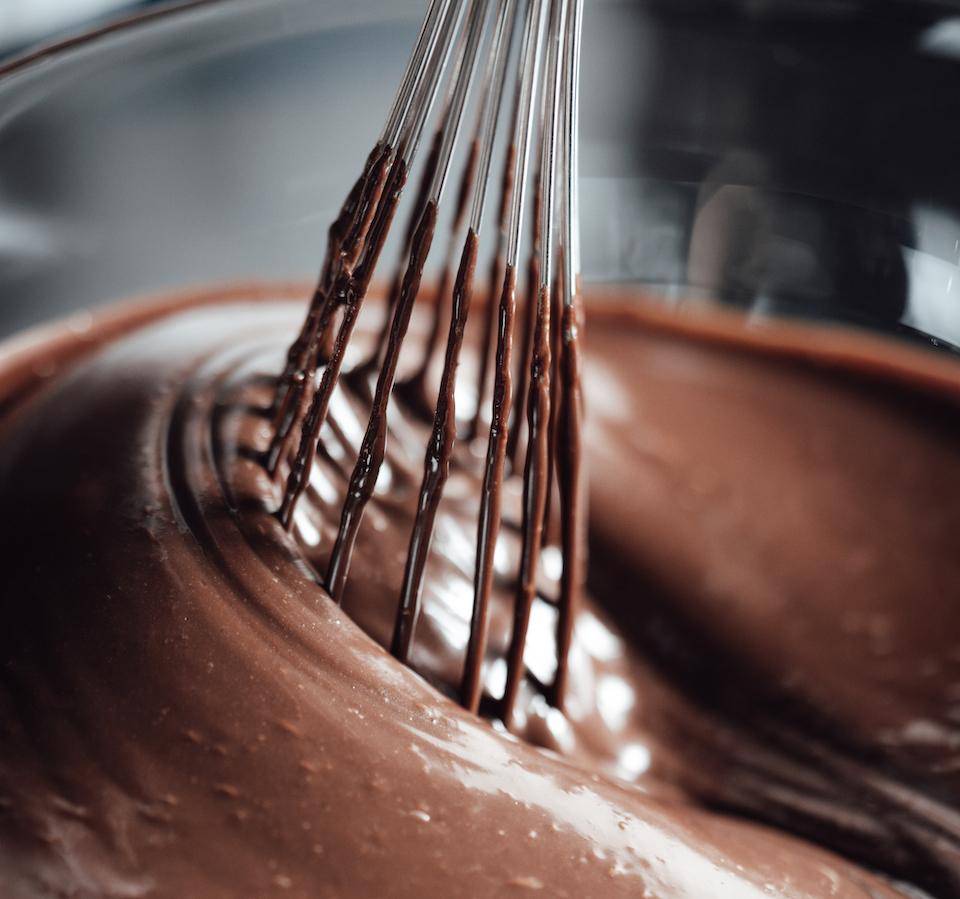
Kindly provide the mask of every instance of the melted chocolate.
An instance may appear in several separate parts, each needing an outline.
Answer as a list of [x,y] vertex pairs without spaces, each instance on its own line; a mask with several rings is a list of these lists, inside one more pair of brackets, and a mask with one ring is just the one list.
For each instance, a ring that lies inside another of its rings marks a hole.
[[297,338],[288,350],[284,369],[279,378],[271,409],[275,417],[275,428],[279,429],[287,416],[281,412],[282,405],[296,380],[295,375],[306,366],[308,349],[315,335],[323,305],[333,283],[335,267],[339,260],[341,249],[356,215],[361,198],[369,189],[368,185],[383,154],[384,148],[379,144],[372,150],[360,175],[350,191],[340,211],[328,231],[328,245],[318,282],[310,301],[308,313]]
[[[497,542],[502,518],[501,500],[507,433],[507,419],[511,403],[512,386],[511,365],[515,300],[515,271],[507,265],[503,280],[497,315],[496,362],[490,424],[481,490],[477,532],[473,606],[467,651],[460,691],[461,701],[468,710],[475,711],[479,708],[482,686],[481,674],[488,640],[489,615],[488,611]],[[482,344],[481,355],[485,356],[486,344]]]
[[529,255],[527,269],[527,292],[521,340],[521,351],[519,361],[517,378],[518,384],[517,401],[514,405],[508,441],[508,454],[513,470],[520,470],[520,453],[522,446],[520,441],[521,427],[524,415],[526,397],[528,393],[531,361],[537,306],[537,292],[540,281],[540,216],[541,198],[539,171],[535,176],[532,206],[531,229],[531,242],[532,250]]
[[496,252],[491,258],[488,279],[489,300],[485,305],[486,313],[483,335],[479,345],[488,349],[480,354],[480,364],[478,371],[475,412],[468,431],[468,438],[472,439],[480,433],[487,389],[490,378],[490,364],[495,352],[495,344],[494,336],[497,325],[497,316],[498,304],[496,300],[498,288],[503,283],[505,234],[513,191],[514,165],[516,157],[516,148],[512,143],[508,149],[502,179],[498,212],[498,246]]
[[[411,535],[391,652],[401,661],[407,661],[420,608],[425,567],[432,540],[436,515],[449,472],[451,458],[456,439],[456,415],[455,392],[457,371],[471,302],[478,241],[476,233],[471,229],[467,235],[453,292],[451,319],[432,432],[428,443],[415,522]],[[434,314],[431,338],[436,327],[437,315]],[[441,294],[435,304],[440,307]]]
[[[515,733],[567,755],[566,761],[498,732],[457,706],[378,646],[390,644],[428,429],[415,415],[394,415],[387,457],[392,478],[373,497],[359,533],[342,612],[317,586],[350,472],[343,464],[369,400],[344,388],[332,406],[316,468],[288,533],[270,513],[281,497],[260,463],[270,439],[271,377],[300,304],[252,303],[263,291],[237,291],[204,308],[201,298],[116,315],[84,334],[46,334],[6,351],[0,366],[0,496],[17,514],[0,519],[5,575],[0,601],[0,885],[5,895],[479,895],[623,895],[877,899],[916,894],[808,842],[696,807],[725,805],[799,832],[948,897],[960,895],[951,691],[959,680],[955,600],[960,384],[954,365],[869,338],[783,327],[748,332],[739,321],[692,319],[592,301],[585,387],[590,404],[592,590],[575,607],[565,716],[521,684],[514,716]],[[411,664],[442,691],[455,694],[468,638],[479,477],[463,444],[436,521]],[[508,649],[516,583],[513,563],[495,568],[489,608],[491,662]],[[506,490],[499,547],[508,560],[520,554],[520,497]],[[524,661],[540,681],[550,680],[552,643],[535,627]],[[532,613],[551,621],[556,583],[546,576]],[[496,664],[487,665],[484,689],[499,696]],[[427,324],[413,315],[410,338],[423,339]]]
[[581,347],[580,343],[581,319],[579,292],[575,290],[573,303],[562,306],[557,377],[563,381],[559,394],[556,429],[558,451],[555,456],[560,500],[560,523],[563,566],[560,581],[560,596],[557,626],[557,667],[552,696],[555,707],[562,709],[569,669],[569,655],[585,567],[584,556],[586,543],[585,524],[586,516],[583,508],[585,487],[582,476],[583,408]]
[[[443,128],[436,129],[420,175],[410,214],[404,230],[404,236],[401,248],[401,259],[408,259],[418,226],[422,219],[428,202],[430,185],[435,176],[442,144]],[[402,262],[397,268],[391,286],[388,303],[384,310],[383,322],[373,349],[365,362],[358,366],[355,373],[357,382],[361,383],[377,373],[379,365],[390,337],[393,316],[404,282],[405,268]]]
[[[284,369],[279,378],[271,409],[274,417],[274,435],[267,453],[267,467],[274,474],[291,440],[295,426],[303,414],[302,406],[311,386],[322,355],[330,355],[323,350],[323,341],[339,301],[338,286],[346,271],[348,280],[354,264],[363,247],[375,215],[391,215],[390,204],[395,202],[388,193],[385,204],[381,203],[385,186],[399,183],[398,194],[405,176],[401,167],[397,166],[395,175],[393,155],[389,148],[378,144],[371,153],[363,172],[348,196],[340,213],[330,229],[327,256],[298,337],[289,348]],[[381,245],[387,230],[382,229]]]
[[508,659],[508,671],[503,703],[504,720],[510,727],[520,679],[524,675],[523,657],[532,605],[536,593],[547,496],[550,485],[548,466],[551,380],[550,319],[550,298],[547,291],[541,287],[538,297],[527,408],[529,434],[523,480],[523,545],[515,608],[514,627]]
[[393,311],[389,335],[373,398],[367,427],[344,501],[340,524],[324,583],[336,602],[341,602],[354,547],[366,506],[373,494],[385,457],[387,434],[387,413],[396,376],[400,353],[419,291],[424,268],[432,244],[439,209],[434,201],[428,201],[411,239],[410,258],[396,305]]
[[[282,523],[289,528],[295,504],[305,488],[316,452],[320,430],[326,419],[329,404],[338,381],[345,353],[370,282],[391,225],[407,175],[406,167],[402,160],[394,160],[379,198],[366,240],[362,242],[362,250],[356,271],[341,272],[333,289],[329,307],[333,302],[343,306],[342,317],[331,352],[324,368],[320,383],[301,426],[301,437],[299,446],[287,480],[279,515]],[[308,372],[304,383],[312,382],[316,368]],[[270,447],[278,441],[276,431]],[[329,315],[323,324],[324,330],[330,321]]]
[[[432,304],[431,328],[422,353],[422,361],[412,377],[397,386],[397,392],[424,412],[430,404],[427,395],[427,379],[440,339],[445,306],[444,301],[448,293],[450,285],[451,258],[454,245],[454,236],[461,230],[474,183],[479,147],[478,139],[474,139],[471,143],[460,182],[450,234],[450,242],[436,290],[437,302]],[[463,282],[459,280],[454,283],[454,292],[463,289]],[[461,258],[461,272],[463,263]]]

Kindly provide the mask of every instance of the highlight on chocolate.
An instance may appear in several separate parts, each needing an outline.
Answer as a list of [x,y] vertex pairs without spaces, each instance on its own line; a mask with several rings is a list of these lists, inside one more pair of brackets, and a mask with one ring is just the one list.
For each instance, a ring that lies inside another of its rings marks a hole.
[[[934,3],[808,10],[791,3],[589,3],[582,0],[428,0],[414,5],[205,0],[148,10],[0,63],[0,287],[0,328],[26,303],[35,270],[63,314],[0,341],[0,607],[0,897],[500,896],[908,899],[960,897],[960,783],[958,775],[960,384],[952,321],[925,253],[960,222],[932,172],[907,177],[895,137],[883,158],[858,155],[858,180],[845,168],[842,137],[859,147],[896,112],[926,122],[906,93],[863,91],[852,72],[881,74],[893,59],[918,85],[949,84],[951,19]],[[260,241],[296,248],[263,199],[344,169],[337,147],[348,146],[350,176],[295,226],[310,233],[312,280],[277,280]],[[198,136],[241,123],[194,181],[194,155],[173,166],[143,151],[144,137],[216,152]],[[220,215],[245,189],[228,174],[247,155],[259,165],[250,218]],[[220,265],[212,247],[233,242],[255,271]],[[144,196],[167,238],[158,242],[140,213]],[[134,298],[115,302],[121,272],[132,273]],[[87,162],[91,177],[57,162],[59,152]],[[166,253],[181,261],[157,281],[155,261]],[[299,151],[303,170],[285,170],[284,147]],[[187,239],[223,221],[209,245]],[[93,170],[108,161],[112,173],[95,191]],[[117,237],[98,245],[115,206]],[[284,108],[303,129],[277,129]]]

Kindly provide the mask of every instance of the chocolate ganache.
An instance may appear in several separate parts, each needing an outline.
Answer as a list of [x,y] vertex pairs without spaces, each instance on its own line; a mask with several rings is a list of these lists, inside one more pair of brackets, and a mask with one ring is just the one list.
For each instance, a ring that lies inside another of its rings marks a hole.
[[[504,520],[496,547],[481,717],[455,704],[469,632],[482,449],[464,442],[454,451],[423,575],[422,608],[407,667],[389,654],[431,422],[415,404],[394,403],[386,455],[359,532],[341,608],[318,586],[337,533],[340,509],[371,398],[348,374],[377,338],[361,321],[320,437],[319,453],[287,531],[276,518],[283,487],[267,470],[274,377],[302,307],[296,287],[232,288],[119,310],[88,326],[51,328],[6,345],[0,360],[0,546],[4,566],[0,654],[0,891],[5,896],[416,896],[881,897],[960,894],[956,708],[960,643],[955,606],[960,377],[952,363],[873,338],[786,326],[745,327],[738,318],[658,312],[635,299],[591,298],[585,360],[591,561],[587,592],[572,624],[565,712],[550,707],[528,680],[550,683],[556,665],[555,548],[548,539],[524,657],[530,676],[516,685],[511,734],[491,721],[505,686],[524,500],[516,478],[503,483]],[[409,327],[412,343],[430,339],[430,310],[417,310]],[[462,365],[482,365],[468,339]]]

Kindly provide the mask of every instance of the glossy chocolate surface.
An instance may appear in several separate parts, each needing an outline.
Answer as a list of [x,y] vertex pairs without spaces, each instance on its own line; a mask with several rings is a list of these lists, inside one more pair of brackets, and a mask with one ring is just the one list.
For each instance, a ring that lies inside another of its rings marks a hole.
[[[340,499],[369,408],[360,389],[335,393],[316,466],[288,535],[274,516],[281,490],[264,469],[272,381],[303,306],[296,290],[239,288],[51,332],[7,349],[0,370],[0,546],[5,567],[0,640],[0,880],[6,896],[499,895],[702,897],[880,897],[912,895],[838,853],[946,896],[957,895],[955,732],[951,719],[960,655],[955,619],[957,510],[960,377],[950,363],[868,338],[659,313],[607,300],[588,306],[586,456],[590,469],[590,593],[575,620],[566,715],[549,710],[528,683],[520,686],[513,737],[452,703],[461,672],[470,612],[481,458],[466,444],[455,453],[425,573],[422,612],[407,669],[388,654],[430,423],[410,409],[393,408],[387,455],[356,544],[342,610],[316,586],[338,524]],[[515,572],[521,495],[514,477],[505,483],[484,682],[488,699],[502,691],[514,588],[496,570]],[[548,546],[525,659],[532,676],[547,682],[552,672],[555,580]],[[702,807],[730,807],[779,827],[755,825]],[[411,338],[430,330],[426,314],[413,319]],[[784,833],[798,830],[837,854]],[[467,341],[463,367],[477,364]]]

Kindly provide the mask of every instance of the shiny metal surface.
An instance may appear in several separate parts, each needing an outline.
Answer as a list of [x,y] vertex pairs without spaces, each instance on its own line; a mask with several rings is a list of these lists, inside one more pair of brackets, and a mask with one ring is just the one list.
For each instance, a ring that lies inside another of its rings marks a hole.
[[[769,2],[596,2],[587,5],[584,17],[581,182],[584,274],[589,281],[642,281],[670,299],[712,298],[756,311],[840,320],[909,336],[916,330],[947,342],[960,342],[960,224],[955,163],[960,156],[960,7],[953,3]],[[0,77],[0,331],[8,332],[58,313],[139,293],[227,278],[314,277],[327,223],[357,173],[392,100],[388,86],[398,83],[423,10],[422,2],[313,2],[309,0],[235,0],[210,3],[74,46]]]

